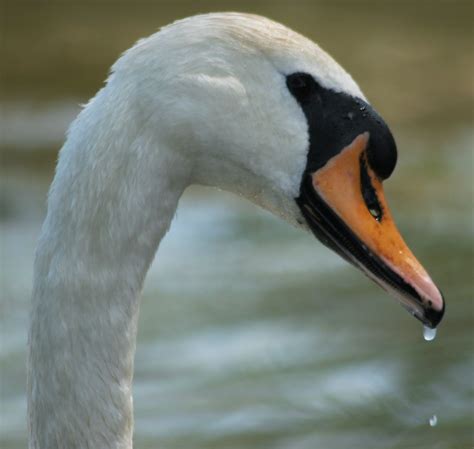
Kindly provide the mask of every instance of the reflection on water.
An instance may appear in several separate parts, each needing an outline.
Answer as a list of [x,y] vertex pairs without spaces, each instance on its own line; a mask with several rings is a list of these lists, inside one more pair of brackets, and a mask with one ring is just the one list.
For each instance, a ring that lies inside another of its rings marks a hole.
[[[424,96],[442,78],[458,74],[443,67],[413,100],[400,93],[415,123],[410,123],[399,107],[396,73],[368,73],[393,62],[412,64],[412,50],[401,35],[388,52],[382,41],[361,36],[364,48],[377,53],[377,66],[362,52],[365,70],[351,59],[340,34],[354,29],[346,26],[353,13],[364,23],[361,13],[346,5],[336,32],[322,26],[324,40],[337,33],[336,50],[355,64],[365,88],[391,116],[400,150],[399,166],[387,185],[387,193],[402,233],[444,291],[448,309],[436,339],[428,344],[421,335],[422,327],[382,291],[313,239],[230,194],[199,188],[189,189],[184,195],[171,230],[163,242],[145,283],[139,329],[134,388],[136,448],[271,448],[312,449],[316,448],[439,449],[473,447],[473,287],[472,156],[473,132],[469,114],[462,107],[445,122],[431,122],[423,114],[439,101],[441,106],[455,104],[454,99],[445,100],[446,92],[422,105]],[[25,354],[28,304],[31,287],[32,254],[44,211],[45,198],[57,147],[78,102],[66,98],[30,103],[19,97],[4,102],[2,144],[3,160],[0,205],[1,250],[0,355],[1,388],[0,447],[7,449],[23,448],[26,444],[25,405]],[[444,46],[434,46],[424,60],[432,64],[459,35],[459,29],[444,30]],[[440,21],[429,17],[417,33],[407,25],[418,44],[429,45],[418,36],[433,33]],[[263,5],[259,11],[283,20],[281,3],[273,7]],[[397,14],[386,22],[390,36],[400,36],[396,29]],[[308,21],[300,14],[301,30],[310,34]],[[383,89],[377,84],[382,76],[387,82]]]

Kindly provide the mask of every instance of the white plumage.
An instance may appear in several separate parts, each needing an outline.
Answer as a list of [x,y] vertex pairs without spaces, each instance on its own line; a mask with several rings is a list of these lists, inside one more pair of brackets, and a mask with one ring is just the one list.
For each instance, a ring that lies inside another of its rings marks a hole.
[[300,108],[285,86],[285,75],[298,71],[310,73],[323,86],[364,98],[351,77],[314,43],[281,25],[259,16],[228,13],[202,15],[179,21],[140,41],[116,62],[105,87],[91,100],[71,126],[60,155],[56,173],[49,195],[48,211],[37,250],[31,324],[29,340],[29,428],[31,449],[131,448],[133,425],[131,387],[140,291],[148,268],[161,239],[169,227],[182,192],[192,183],[215,186],[240,194],[298,226],[301,216],[294,199],[298,194],[308,148],[308,125]]

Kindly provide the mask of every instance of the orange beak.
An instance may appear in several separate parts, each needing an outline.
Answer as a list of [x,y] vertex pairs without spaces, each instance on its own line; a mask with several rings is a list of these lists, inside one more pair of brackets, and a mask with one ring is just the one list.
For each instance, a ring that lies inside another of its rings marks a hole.
[[444,303],[442,295],[425,270],[407,246],[396,227],[386,201],[381,181],[369,166],[367,156],[369,132],[359,135],[338,154],[330,159],[324,166],[308,176],[302,187],[302,195],[298,200],[303,213],[316,236],[349,261],[361,269],[372,279],[393,295],[412,313],[426,325],[434,329],[440,321],[444,312]]

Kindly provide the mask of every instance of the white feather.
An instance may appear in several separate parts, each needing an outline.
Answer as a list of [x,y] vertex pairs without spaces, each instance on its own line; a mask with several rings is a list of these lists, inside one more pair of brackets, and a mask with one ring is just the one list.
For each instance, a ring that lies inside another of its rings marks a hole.
[[308,129],[303,113],[286,88],[284,75],[299,71],[310,72],[323,86],[364,98],[351,77],[314,43],[281,25],[259,16],[228,13],[196,16],[171,24],[152,36],[139,42],[116,62],[105,87],[90,101],[71,126],[60,155],[56,173],[49,195],[48,209],[37,250],[29,346],[29,425],[31,449],[131,448],[133,427],[131,387],[140,291],[148,268],[161,239],[169,227],[182,192],[190,184],[197,183],[220,187],[242,195],[295,224],[301,216],[293,200],[298,194],[308,148]]

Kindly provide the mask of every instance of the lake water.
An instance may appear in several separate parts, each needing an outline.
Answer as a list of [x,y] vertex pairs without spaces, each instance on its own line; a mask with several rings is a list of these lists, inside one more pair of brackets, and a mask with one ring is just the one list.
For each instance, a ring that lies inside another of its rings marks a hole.
[[[338,58],[360,83],[369,98],[391,125],[399,147],[399,163],[385,190],[404,237],[444,292],[448,311],[434,341],[424,341],[422,325],[372,283],[312,238],[231,194],[198,187],[189,188],[181,200],[176,218],[149,272],[142,297],[134,380],[135,440],[136,448],[195,449],[345,449],[466,449],[474,446],[473,180],[472,59],[471,5],[467,2],[358,3],[204,2],[200,10],[246,10],[271,16],[314,38]],[[9,63],[3,78],[2,112],[0,226],[1,231],[0,370],[0,448],[13,449],[26,447],[25,365],[28,305],[30,297],[34,246],[44,214],[46,193],[65,128],[82,103],[96,91],[115,57],[135,40],[171,20],[194,13],[199,7],[192,3],[104,2],[99,4],[50,2],[39,8],[28,2],[7,3],[5,58]],[[429,425],[435,414],[436,426]]]

